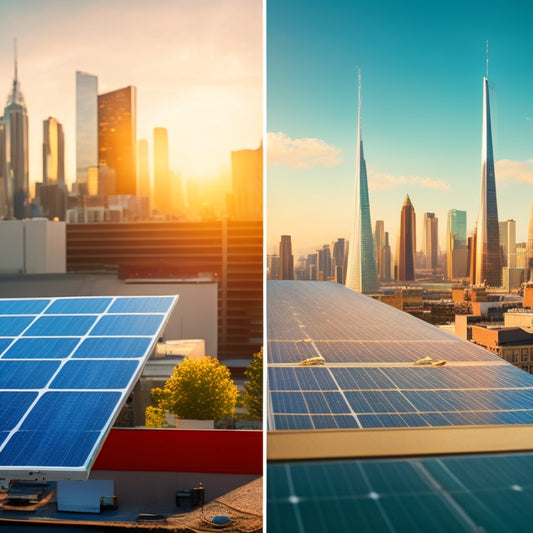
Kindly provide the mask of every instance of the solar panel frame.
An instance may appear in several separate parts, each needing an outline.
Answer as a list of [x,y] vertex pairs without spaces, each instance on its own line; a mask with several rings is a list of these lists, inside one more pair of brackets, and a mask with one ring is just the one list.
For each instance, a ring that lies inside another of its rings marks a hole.
[[[54,480],[64,479],[85,480],[101,446],[141,373],[147,359],[165,327],[179,296],[157,297],[136,296],[132,297],[114,296],[106,297],[20,299],[0,299],[0,343],[0,371],[0,381],[5,387],[0,393],[0,477],[17,479]],[[147,319],[148,331],[123,331],[120,335],[98,334],[95,328],[103,319],[133,316],[132,324]],[[108,357],[90,352],[91,348],[99,345],[110,353],[116,347],[123,351]],[[13,421],[13,409],[8,413],[1,408],[3,404],[14,406],[19,416]],[[58,412],[67,413],[63,425],[54,418]],[[125,353],[129,345],[134,348],[134,355]],[[121,313],[110,312],[114,303]],[[105,420],[95,423],[105,410]],[[98,410],[99,404],[107,407]]]

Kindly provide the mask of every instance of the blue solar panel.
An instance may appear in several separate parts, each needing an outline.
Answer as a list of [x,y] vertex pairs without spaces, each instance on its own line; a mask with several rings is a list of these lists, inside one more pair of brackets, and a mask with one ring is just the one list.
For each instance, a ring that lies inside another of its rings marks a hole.
[[44,340],[41,338],[20,338],[7,350],[1,359],[29,359],[50,358],[59,359],[68,357],[72,352],[79,342],[79,338],[55,338],[51,337]]
[[20,335],[31,323],[35,318],[31,316],[0,316],[0,336],[5,337],[12,337]]
[[54,337],[62,335],[75,336],[85,335],[93,325],[96,320],[97,316],[93,315],[88,316],[84,315],[72,316],[63,315],[59,316],[40,316],[23,335],[28,336],[44,337],[49,336]]
[[142,315],[104,315],[91,331],[91,336],[115,335],[131,335],[135,336],[144,335],[154,335],[157,330],[161,320],[159,316],[149,315],[146,314]]
[[138,358],[144,356],[151,344],[151,339],[144,337],[105,337],[101,338],[93,337],[88,337],[80,345],[73,355],[74,358]]
[[0,360],[0,389],[42,389],[46,386],[60,366],[60,361],[46,361]]
[[35,299],[33,300],[30,299],[26,300],[0,300],[0,315],[36,315],[41,313],[49,304],[51,300],[43,299]]
[[108,312],[111,313],[166,313],[170,305],[172,305],[173,299],[172,297],[160,296],[162,297],[118,297],[112,305]]
[[112,301],[112,298],[66,298],[55,300],[46,311],[46,314],[99,314],[105,312]]
[[[151,297],[126,298],[104,297],[100,298],[58,298],[38,300],[0,300],[0,476],[21,479],[34,479],[34,471],[39,473],[39,479],[86,479],[96,453],[115,418],[129,395],[144,364],[162,333],[177,297],[158,297],[151,303]],[[113,301],[122,314],[110,314]]]
[[62,368],[51,384],[49,389],[122,389],[126,387],[136,372],[139,367],[139,362],[131,360],[126,361],[112,360],[70,360]]

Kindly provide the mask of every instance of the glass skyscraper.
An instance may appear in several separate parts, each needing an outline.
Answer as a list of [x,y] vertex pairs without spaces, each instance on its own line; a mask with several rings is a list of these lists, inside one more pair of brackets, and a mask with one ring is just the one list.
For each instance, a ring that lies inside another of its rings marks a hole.
[[467,277],[468,256],[466,231],[467,225],[467,215],[466,211],[452,209],[448,211],[447,222],[447,245],[446,249],[447,255],[447,277],[451,280]]
[[414,208],[407,194],[402,207],[401,214],[399,245],[398,276],[398,281],[415,281],[415,261],[416,239],[416,217]]
[[363,146],[361,130],[361,80],[359,71],[358,112],[358,134],[356,156],[356,172],[354,218],[352,234],[349,247],[346,280],[346,286],[358,292],[366,293],[376,291],[379,287],[377,279],[376,260],[370,213],[366,165],[363,152]]
[[137,145],[136,132],[136,87],[130,86],[98,96],[98,142],[99,164],[105,163],[108,167],[114,169],[116,173],[115,190],[108,194],[127,195],[136,195],[137,189],[137,170],[136,149]]
[[53,116],[43,121],[43,184],[61,183],[65,183],[64,152],[64,135],[62,125]]
[[162,127],[158,127],[153,129],[153,135],[154,193],[154,205],[159,214],[170,215],[172,211],[170,177],[169,160],[168,137],[167,129]]
[[98,81],[96,76],[84,72],[76,71],[76,183],[86,189],[88,180],[89,168],[97,168],[99,163],[98,154]]
[[482,166],[480,199],[475,241],[475,251],[471,278],[475,284],[484,284],[494,287],[502,286],[502,266],[500,245],[496,190],[492,138],[488,79],[483,77],[483,112],[482,135]]

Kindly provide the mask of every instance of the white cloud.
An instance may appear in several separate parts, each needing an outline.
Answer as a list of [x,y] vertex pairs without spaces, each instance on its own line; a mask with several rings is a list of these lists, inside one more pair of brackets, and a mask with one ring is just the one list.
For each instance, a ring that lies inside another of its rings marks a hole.
[[369,177],[369,189],[372,191],[381,191],[393,189],[397,186],[406,184],[420,187],[440,190],[443,191],[450,189],[449,185],[441,180],[437,180],[427,177],[421,177],[417,176],[413,177],[409,177],[401,176],[397,177],[390,174],[380,173],[382,174],[376,174]]
[[530,160],[524,161],[500,160],[495,163],[495,172],[497,181],[509,181],[515,183],[533,183],[533,159]]
[[323,140],[315,138],[304,138],[292,139],[286,133],[280,132],[269,132],[267,135],[267,145],[268,163],[272,165],[284,165],[294,168],[302,169],[309,168],[320,165],[327,167],[336,166],[342,162],[340,156],[342,150],[333,146],[329,145]]

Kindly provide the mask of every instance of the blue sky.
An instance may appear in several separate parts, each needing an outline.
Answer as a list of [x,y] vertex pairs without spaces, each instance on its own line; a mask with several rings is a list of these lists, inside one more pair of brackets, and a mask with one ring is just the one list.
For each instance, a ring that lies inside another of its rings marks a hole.
[[222,170],[230,172],[230,151],[259,146],[263,133],[262,113],[263,107],[263,61],[262,0],[61,0],[1,0],[0,5],[0,88],[1,110],[13,84],[13,38],[18,39],[18,74],[29,117],[30,182],[42,181],[42,121],[51,115],[63,124],[65,133],[67,181],[72,181],[75,175],[75,71],[81,70],[97,76],[99,94],[132,85],[137,87],[137,136],[148,139],[151,150],[154,126],[168,128],[170,165],[173,170],[182,174],[183,179],[219,176]]
[[[394,247],[403,200],[408,193],[416,210],[418,228],[425,212],[435,212],[439,220],[440,245],[443,249],[447,210],[452,208],[466,210],[468,230],[473,229],[478,212],[481,166],[482,79],[486,70],[486,40],[489,44],[489,65],[499,218],[516,220],[518,241],[526,240],[533,190],[533,4],[527,0],[513,1],[365,1],[267,0],[267,142],[268,148],[267,197],[267,253],[273,253],[282,234],[292,234],[294,251],[301,254],[341,237],[350,237],[353,208],[357,111],[357,65],[362,70],[362,132],[369,180],[372,223],[382,218]],[[421,248],[421,231],[417,231],[417,249]]]

